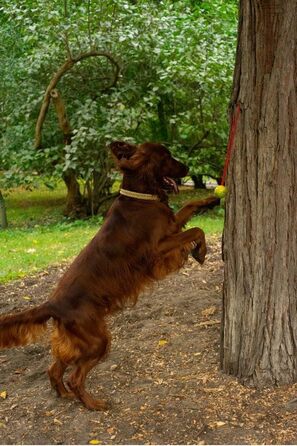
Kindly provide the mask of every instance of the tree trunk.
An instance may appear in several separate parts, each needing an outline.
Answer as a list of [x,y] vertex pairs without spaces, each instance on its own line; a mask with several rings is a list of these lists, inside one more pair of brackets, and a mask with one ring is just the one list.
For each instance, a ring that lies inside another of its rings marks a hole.
[[203,182],[203,176],[202,174],[198,174],[196,175],[192,175],[191,177],[194,183],[195,190],[196,189],[202,188],[205,189],[205,184]]
[[112,185],[112,182],[108,175],[110,169],[106,166],[102,166],[102,172],[93,172],[93,184],[92,207],[92,214],[96,214],[100,212],[100,213],[105,214],[107,210],[107,206],[109,207],[110,203],[110,199],[113,197],[110,192],[110,189]]
[[232,114],[239,103],[241,110],[227,179],[228,195],[226,205],[226,214],[223,255],[225,263],[221,364],[224,371],[240,378],[245,382],[259,386],[283,384],[297,381],[297,307],[296,303],[297,283],[297,208],[296,204],[297,186],[297,18],[297,0],[240,0],[239,34],[232,103]]
[[64,211],[64,215],[68,217],[75,218],[81,218],[86,217],[87,213],[86,206],[83,198],[80,192],[80,187],[75,174],[72,170],[68,169],[63,175],[63,179],[67,187],[66,206]]
[[[88,213],[85,207],[85,203],[80,191],[80,187],[78,182],[74,170],[69,169],[63,174],[63,179],[67,187],[66,206],[64,210],[64,215],[73,218],[85,217]],[[72,134],[70,123],[67,116],[65,106],[62,97],[57,89],[52,89],[49,94],[52,100],[57,115],[59,126],[63,134],[64,144],[67,145],[71,144]]]
[[6,211],[4,198],[0,190],[0,226],[2,229],[6,229],[8,226],[7,216]]

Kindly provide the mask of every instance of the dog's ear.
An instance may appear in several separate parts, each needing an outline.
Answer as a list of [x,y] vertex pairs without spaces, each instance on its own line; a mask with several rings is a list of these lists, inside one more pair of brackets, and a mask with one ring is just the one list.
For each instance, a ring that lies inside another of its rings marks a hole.
[[133,171],[138,169],[144,162],[145,158],[143,154],[138,150],[138,146],[126,142],[120,141],[116,141],[112,143],[111,142],[110,147],[112,152],[116,159],[117,166],[123,171],[127,171],[128,170]]
[[125,160],[129,160],[135,153],[138,147],[134,145],[127,142],[121,141],[115,141],[110,144],[110,148],[113,154],[116,158],[118,161]]

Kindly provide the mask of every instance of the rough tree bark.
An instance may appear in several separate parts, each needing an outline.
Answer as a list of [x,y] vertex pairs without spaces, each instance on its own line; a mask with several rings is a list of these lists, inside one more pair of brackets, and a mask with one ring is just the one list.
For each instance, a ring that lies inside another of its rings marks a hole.
[[296,203],[297,185],[297,0],[240,0],[240,10],[238,43],[232,102],[232,114],[239,103],[241,110],[227,181],[229,193],[227,198],[223,253],[225,265],[221,362],[224,371],[239,377],[245,382],[258,386],[283,384],[297,381],[297,208]]

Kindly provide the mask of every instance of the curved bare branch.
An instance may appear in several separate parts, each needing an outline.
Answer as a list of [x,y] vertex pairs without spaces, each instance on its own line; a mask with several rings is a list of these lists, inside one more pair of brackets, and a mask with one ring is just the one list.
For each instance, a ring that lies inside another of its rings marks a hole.
[[111,88],[116,85],[118,80],[120,71],[120,67],[118,63],[115,59],[110,53],[102,51],[92,50],[81,53],[74,57],[70,58],[65,61],[54,75],[50,81],[46,89],[37,120],[35,128],[35,148],[38,149],[41,147],[42,135],[42,128],[46,117],[50,102],[51,98],[51,91],[55,88],[62,77],[77,63],[86,59],[90,57],[103,57],[107,58],[114,68],[113,77],[112,81],[104,90]]

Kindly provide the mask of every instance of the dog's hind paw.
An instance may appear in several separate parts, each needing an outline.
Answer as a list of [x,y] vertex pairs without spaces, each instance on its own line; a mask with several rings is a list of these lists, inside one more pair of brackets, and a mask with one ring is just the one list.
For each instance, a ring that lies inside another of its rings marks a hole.
[[104,400],[97,400],[92,398],[90,399],[84,400],[83,403],[87,409],[92,410],[101,411],[105,411],[109,409],[110,409],[110,404],[108,401]]

